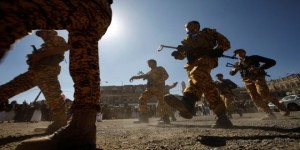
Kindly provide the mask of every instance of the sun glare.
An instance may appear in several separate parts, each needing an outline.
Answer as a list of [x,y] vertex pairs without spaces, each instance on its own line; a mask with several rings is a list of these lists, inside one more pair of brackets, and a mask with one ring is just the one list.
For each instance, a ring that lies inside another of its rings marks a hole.
[[120,33],[120,21],[116,18],[118,17],[113,17],[112,21],[107,31],[104,36],[106,38],[113,38],[117,36],[119,33],[120,35],[119,31]]

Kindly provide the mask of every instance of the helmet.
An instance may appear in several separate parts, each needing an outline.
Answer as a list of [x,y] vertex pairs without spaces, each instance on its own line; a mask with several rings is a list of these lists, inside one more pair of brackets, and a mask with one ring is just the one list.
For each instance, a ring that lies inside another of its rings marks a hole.
[[39,36],[43,33],[47,33],[49,35],[53,36],[57,35],[57,32],[53,30],[38,30],[40,31],[36,31],[36,35]]
[[240,52],[245,52],[243,53],[247,52],[243,49],[237,49],[233,52],[236,54]]

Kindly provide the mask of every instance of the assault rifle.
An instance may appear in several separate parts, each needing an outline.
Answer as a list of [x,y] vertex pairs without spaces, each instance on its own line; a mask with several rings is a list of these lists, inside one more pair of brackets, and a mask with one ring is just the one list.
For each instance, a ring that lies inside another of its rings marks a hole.
[[[158,52],[159,52],[163,50],[164,48],[177,49],[183,49],[187,51],[192,49],[191,48],[181,45],[176,46],[178,47],[164,45],[160,45],[158,49],[157,48]],[[233,59],[238,59],[237,57],[233,56],[223,55],[222,53],[221,57]],[[211,51],[203,51],[202,55],[211,55]]]
[[43,91],[40,91],[34,100],[33,103],[36,103],[37,100],[42,92]]
[[[230,63],[226,63],[226,67],[240,68],[236,71],[243,70],[248,70],[248,69],[239,65]],[[269,75],[264,71],[262,71],[266,74],[264,75],[270,77],[270,75]],[[246,73],[244,72],[243,72],[244,74]]]

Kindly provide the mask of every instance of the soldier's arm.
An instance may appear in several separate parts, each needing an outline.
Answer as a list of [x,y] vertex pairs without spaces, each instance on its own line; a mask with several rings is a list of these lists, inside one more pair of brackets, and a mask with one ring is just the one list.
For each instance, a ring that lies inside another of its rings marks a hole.
[[177,86],[178,82],[175,82],[170,86],[170,90],[171,89]]
[[132,76],[129,81],[131,82],[135,79],[144,79],[149,75],[147,74],[141,74],[143,75]]
[[62,54],[66,51],[69,50],[69,47],[65,40],[61,37],[57,36],[59,37],[53,38],[55,39],[48,41],[50,42],[45,43],[42,48],[46,49],[41,51],[40,51],[37,53],[33,54],[30,56],[30,60],[34,62],[35,61],[37,61],[45,57],[46,57],[58,54]]
[[259,67],[262,71],[263,70],[268,69],[276,65],[276,61],[272,59],[256,55],[255,54],[256,59],[260,62],[265,63],[263,64]]
[[145,74],[142,74],[134,76],[133,76],[128,80],[131,82],[135,79],[144,79],[144,80],[148,78],[150,71]]

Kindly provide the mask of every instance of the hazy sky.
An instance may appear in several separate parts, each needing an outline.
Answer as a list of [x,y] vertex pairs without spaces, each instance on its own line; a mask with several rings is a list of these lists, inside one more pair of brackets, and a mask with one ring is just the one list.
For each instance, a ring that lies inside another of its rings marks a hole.
[[[141,71],[145,72],[149,71],[147,63],[147,59],[156,59],[159,66],[163,66],[168,72],[170,76],[166,83],[170,84],[177,81],[179,82],[183,81],[187,82],[187,76],[183,67],[187,60],[176,60],[170,55],[173,49],[166,49],[158,53],[157,48],[162,44],[173,46],[177,46],[186,35],[184,25],[191,20],[198,20],[201,24],[201,28],[207,27],[216,29],[230,40],[232,48],[223,54],[232,55],[234,49],[243,48],[246,50],[248,55],[259,55],[275,59],[278,62],[276,66],[267,70],[268,74],[272,76],[267,78],[267,80],[280,78],[293,73],[300,73],[299,61],[300,23],[300,0],[290,0],[286,1],[278,0],[174,0],[115,0],[112,6],[113,12],[113,18],[112,23],[106,34],[99,43],[100,59],[100,74],[103,86],[119,85],[130,85],[145,84],[147,81],[139,80],[134,80],[131,84],[129,81],[130,77]],[[26,55],[32,51],[30,45],[35,44],[38,48],[43,41],[35,35],[33,30],[33,34],[27,36],[15,43],[15,44],[0,65],[0,84],[4,84],[23,72],[27,71],[26,59]],[[73,100],[73,82],[69,74],[68,68],[69,62],[69,53],[66,53],[67,62],[62,62],[62,71],[59,77],[64,94],[69,98]],[[233,77],[228,74],[230,68],[224,66],[228,62],[233,63],[237,61],[220,57],[219,66],[211,72],[214,79],[216,74],[220,72],[224,74],[224,78],[228,78],[236,82],[239,86],[243,86],[239,73]],[[11,98],[10,100],[16,100],[20,103],[24,100],[33,101],[39,91],[38,87]],[[180,83],[176,88],[172,89],[171,93],[181,93]],[[67,40],[68,31],[59,31],[59,35],[63,36]],[[38,99],[44,99],[43,95]]]

